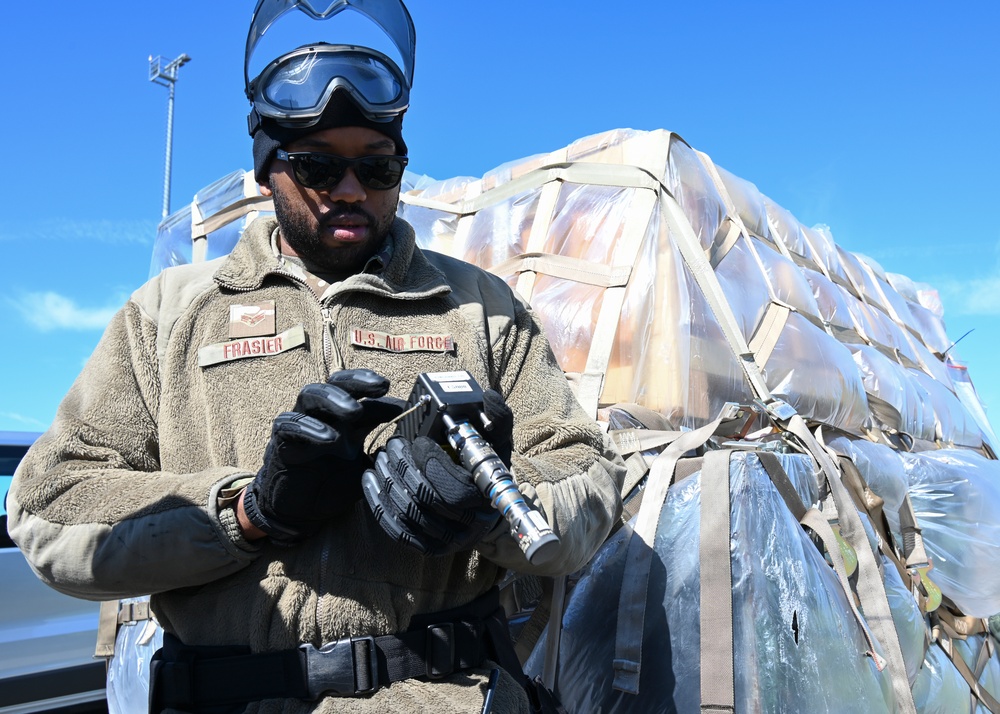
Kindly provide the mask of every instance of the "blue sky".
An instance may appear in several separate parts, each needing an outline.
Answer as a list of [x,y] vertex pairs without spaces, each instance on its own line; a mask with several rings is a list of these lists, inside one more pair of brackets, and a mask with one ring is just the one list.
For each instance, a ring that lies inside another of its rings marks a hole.
[[[1000,405],[1000,229],[992,214],[998,194],[1000,83],[995,34],[1000,8],[995,2],[754,2],[636,0],[620,3],[559,0],[529,1],[409,0],[417,30],[416,80],[405,128],[413,170],[436,178],[482,174],[501,163],[566,145],[579,137],[615,128],[672,129],[723,167],[753,183],[806,224],[826,223],[844,248],[872,256],[886,268],[939,288],[952,340],[973,329],[955,350],[966,363],[996,426]],[[175,210],[201,188],[234,169],[251,167],[242,84],[243,48],[253,0],[181,0],[154,5],[108,0],[88,3],[10,3],[0,28],[0,137],[7,157],[0,178],[0,335],[0,430],[44,430],[114,310],[145,280],[162,200],[167,91],[148,82],[148,55],[191,55],[177,86],[172,203]]]

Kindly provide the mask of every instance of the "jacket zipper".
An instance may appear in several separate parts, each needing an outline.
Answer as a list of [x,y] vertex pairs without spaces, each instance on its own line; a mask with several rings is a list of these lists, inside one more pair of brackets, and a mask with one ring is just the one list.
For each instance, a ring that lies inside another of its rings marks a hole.
[[344,368],[344,360],[339,350],[336,346],[336,326],[333,317],[333,309],[329,306],[321,307],[324,325],[323,334],[323,343],[324,363],[328,374],[335,370],[339,370]]

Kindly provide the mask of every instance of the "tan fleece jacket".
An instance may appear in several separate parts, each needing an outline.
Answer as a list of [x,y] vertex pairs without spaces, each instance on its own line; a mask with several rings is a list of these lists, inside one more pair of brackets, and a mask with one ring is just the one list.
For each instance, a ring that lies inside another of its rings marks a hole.
[[[513,471],[527,497],[540,507],[562,542],[560,556],[535,572],[554,574],[574,571],[589,559],[618,517],[623,466],[594,423],[578,406],[531,311],[497,277],[465,263],[416,248],[412,227],[399,219],[393,224],[393,257],[381,273],[353,275],[320,299],[285,269],[271,247],[274,219],[253,221],[231,255],[211,262],[168,269],[138,290],[116,316],[59,409],[53,425],[31,449],[14,477],[8,503],[10,533],[43,581],[68,594],[95,600],[153,593],[152,606],[163,628],[190,645],[247,644],[255,651],[290,648],[309,641],[317,646],[350,635],[378,635],[405,630],[412,616],[464,605],[496,584],[505,568],[532,570],[505,529],[498,529],[475,550],[429,559],[387,537],[363,500],[345,517],[293,548],[249,544],[240,537],[231,508],[218,507],[220,491],[258,471],[274,416],[292,406],[301,387],[343,368],[369,367],[391,379],[390,394],[405,399],[421,372],[466,369],[483,385],[502,393],[515,414]],[[327,700],[315,711],[408,712],[478,712],[488,668],[432,683],[411,680],[394,684],[370,698]],[[274,301],[276,333],[285,341],[231,344],[231,307]],[[392,351],[369,334],[452,336],[452,351]],[[309,712],[310,704],[290,700],[253,705],[247,711]],[[504,676],[500,693],[514,711],[525,704],[511,679]]]

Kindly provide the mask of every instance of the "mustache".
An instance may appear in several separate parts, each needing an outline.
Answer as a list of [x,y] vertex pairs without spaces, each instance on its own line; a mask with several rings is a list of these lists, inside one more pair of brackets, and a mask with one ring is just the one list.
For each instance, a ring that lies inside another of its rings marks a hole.
[[324,228],[332,223],[336,223],[351,219],[363,221],[367,225],[371,225],[375,223],[374,216],[360,206],[346,204],[336,207],[321,219],[321,224]]

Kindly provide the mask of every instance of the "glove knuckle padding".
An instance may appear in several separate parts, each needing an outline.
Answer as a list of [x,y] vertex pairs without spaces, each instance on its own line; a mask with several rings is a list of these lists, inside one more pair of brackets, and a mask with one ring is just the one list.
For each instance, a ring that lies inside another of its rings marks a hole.
[[374,427],[398,416],[405,409],[405,402],[385,397],[389,384],[387,379],[370,370],[349,370],[332,374],[327,383],[306,385],[299,393],[293,411],[278,415],[273,422],[271,438],[266,448],[262,467],[250,488],[262,516],[281,528],[283,534],[315,530],[324,522],[342,515],[361,497],[361,477],[370,461],[363,451],[365,438]]
[[388,391],[390,384],[388,379],[372,370],[366,369],[340,370],[331,374],[327,381],[328,385],[334,385],[356,399],[363,397],[380,397],[385,395]]
[[428,555],[442,555],[473,546],[493,527],[499,516],[478,491],[469,472],[454,462],[441,447],[426,437],[418,437],[412,444],[399,437],[391,439],[376,458],[374,468],[365,474],[365,495],[380,525],[395,541],[407,544]]
[[346,391],[337,386],[317,383],[308,385],[301,390],[295,404],[293,411],[313,416],[329,423],[356,421],[361,416],[362,408],[355,398]]

